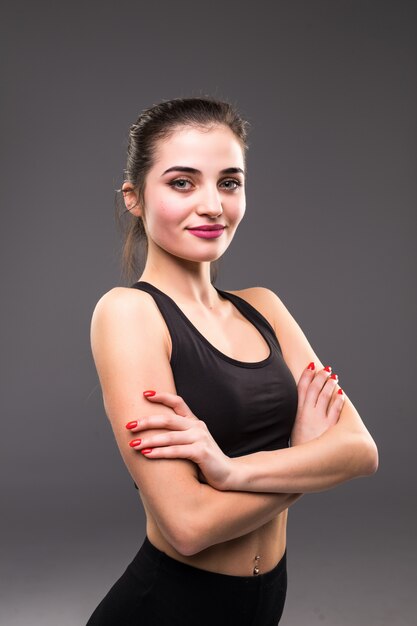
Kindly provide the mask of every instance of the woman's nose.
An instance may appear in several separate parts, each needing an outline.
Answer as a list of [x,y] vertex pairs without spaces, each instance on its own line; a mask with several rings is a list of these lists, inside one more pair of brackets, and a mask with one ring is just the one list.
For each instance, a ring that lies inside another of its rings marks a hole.
[[213,218],[218,216],[222,214],[223,210],[223,209],[220,203],[219,205],[215,207],[212,205],[204,210],[204,208],[201,213],[206,214]]
[[207,192],[205,196],[201,200],[198,206],[198,212],[201,214],[206,214],[215,217],[219,215],[223,212],[223,208],[221,202],[221,200],[217,191],[213,193]]

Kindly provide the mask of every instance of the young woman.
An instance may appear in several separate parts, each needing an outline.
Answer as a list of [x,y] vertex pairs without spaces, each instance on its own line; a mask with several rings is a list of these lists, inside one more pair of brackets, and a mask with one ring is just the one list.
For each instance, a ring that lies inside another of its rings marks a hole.
[[135,557],[91,615],[87,626],[213,626],[275,626],[282,616],[287,586],[286,559],[286,529],[288,509],[303,493],[326,490],[353,478],[374,473],[379,461],[376,446],[360,417],[338,384],[337,374],[322,364],[294,319],[274,292],[262,286],[227,292],[214,287],[216,262],[228,248],[245,213],[246,123],[229,103],[207,98],[186,98],[162,102],[144,111],[130,130],[127,165],[122,191],[130,223],[124,251],[126,265],[135,268],[136,255],[144,245],[146,261],[141,277],[129,287],[114,287],[99,300],[93,314],[91,332],[92,350],[102,389],[104,403],[120,452],[139,492],[146,514],[146,536]]

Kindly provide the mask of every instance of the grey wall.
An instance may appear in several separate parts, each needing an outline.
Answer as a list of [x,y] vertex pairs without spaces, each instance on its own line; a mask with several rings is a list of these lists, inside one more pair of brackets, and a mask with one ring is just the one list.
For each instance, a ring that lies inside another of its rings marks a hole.
[[350,482],[331,491],[304,496],[290,511],[288,532],[289,586],[282,626],[408,626],[413,623],[415,587],[415,399],[415,313],[416,3],[403,0],[289,0],[272,3],[202,2],[147,3],[120,0],[116,2],[16,2],[3,9],[1,30],[3,103],[2,108],[1,348],[2,472],[0,623],[10,625],[70,626],[83,624],[139,548],[144,536],[144,518],[137,493],[122,462],[104,412],[89,343],[89,325],[94,305],[104,292],[121,283],[119,265],[120,244],[113,218],[113,190],[121,184],[128,127],[143,108],[167,98],[205,94],[231,99],[251,122],[246,216],[222,262],[217,286],[227,290],[262,284],[276,291],[297,319],[323,362],[331,363],[379,447],[381,467],[375,476]]

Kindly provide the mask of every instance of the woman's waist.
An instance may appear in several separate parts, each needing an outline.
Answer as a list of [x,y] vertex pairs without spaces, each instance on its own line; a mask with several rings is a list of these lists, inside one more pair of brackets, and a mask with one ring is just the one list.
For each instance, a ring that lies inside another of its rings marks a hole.
[[208,571],[235,576],[248,576],[266,573],[270,571],[281,561],[286,549],[286,527],[288,510],[285,510],[276,517],[259,528],[245,535],[209,547],[196,554],[188,556],[180,553],[165,539],[151,515],[147,515],[147,535],[150,542],[158,549],[177,561]]

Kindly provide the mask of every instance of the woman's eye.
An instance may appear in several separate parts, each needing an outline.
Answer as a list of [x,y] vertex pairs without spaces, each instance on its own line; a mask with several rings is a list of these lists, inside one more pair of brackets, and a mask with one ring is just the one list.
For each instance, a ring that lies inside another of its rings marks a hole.
[[[182,179],[176,179],[168,183],[172,187],[177,189],[186,190],[190,190],[185,185],[186,183],[193,184],[187,179],[180,178]],[[242,184],[239,180],[233,179],[230,179],[222,181],[221,185],[227,184],[226,189],[232,191],[242,186]],[[231,186],[232,183],[236,186]]]
[[[230,184],[225,188],[232,190],[234,190],[240,187],[241,186],[241,182],[239,180],[233,179],[229,179],[222,182]],[[230,183],[234,183],[236,186],[231,188]]]
[[177,179],[175,180],[174,180],[169,183],[168,184],[173,187],[179,189],[186,189],[186,187],[182,185],[181,185],[178,187],[176,187],[177,183],[191,183],[192,182],[186,179]]

